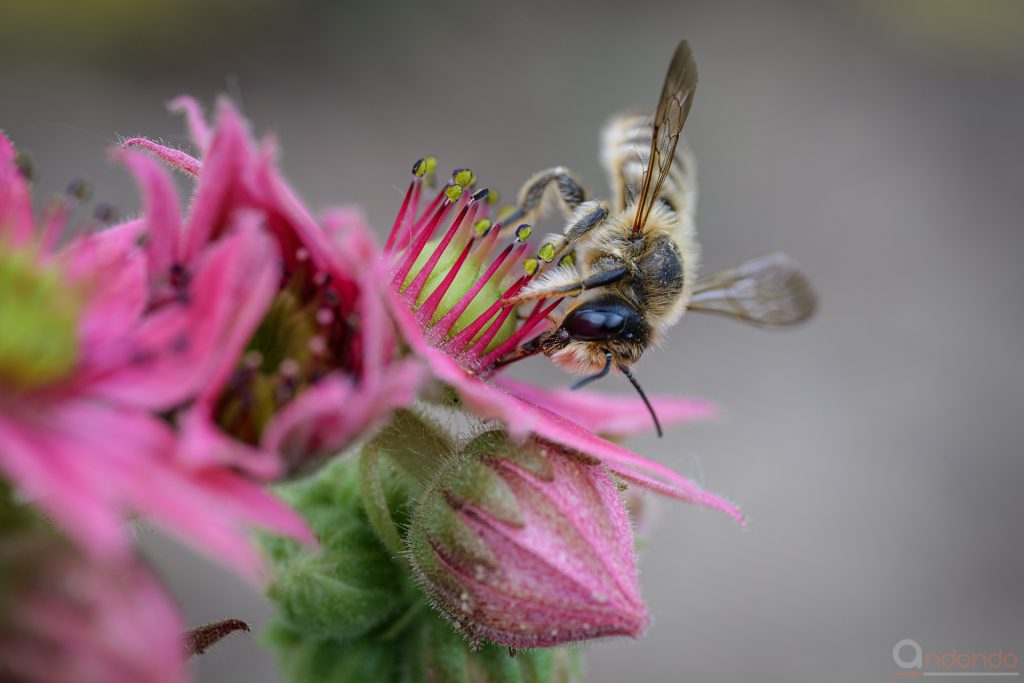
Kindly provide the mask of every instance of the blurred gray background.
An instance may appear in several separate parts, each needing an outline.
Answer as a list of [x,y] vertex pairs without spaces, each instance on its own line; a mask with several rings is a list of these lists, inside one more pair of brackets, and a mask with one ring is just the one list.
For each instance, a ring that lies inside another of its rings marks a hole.
[[[823,307],[814,322],[793,332],[766,332],[719,319],[685,317],[664,349],[649,354],[637,369],[648,390],[710,397],[725,406],[725,422],[671,430],[665,439],[637,438],[631,445],[742,503],[752,527],[745,533],[719,515],[671,503],[660,504],[654,542],[642,555],[642,582],[655,622],[638,642],[605,642],[589,647],[590,682],[892,680],[895,642],[912,637],[927,650],[1024,650],[1024,546],[1021,541],[1024,477],[1024,268],[1024,4],[1014,0],[851,0],[844,2],[650,2],[378,3],[165,0],[151,3],[5,0],[0,31],[0,125],[40,167],[40,190],[58,190],[76,176],[93,182],[96,197],[129,213],[138,209],[131,180],[103,156],[117,136],[140,133],[184,144],[184,123],[164,111],[163,102],[186,91],[209,103],[225,90],[239,100],[258,133],[274,132],[283,143],[285,171],[304,198],[316,209],[357,202],[380,232],[391,223],[413,159],[433,152],[445,168],[466,165],[509,197],[530,172],[558,163],[573,167],[597,193],[605,191],[596,140],[604,119],[623,109],[653,109],[668,60],[680,37],[692,41],[702,79],[686,132],[698,155],[701,198],[698,218],[708,271],[753,255],[781,248],[804,264],[820,292]],[[194,625],[233,616],[261,623],[269,611],[262,597],[185,549],[148,535],[143,540]],[[195,667],[200,682],[275,681],[272,659],[249,638],[237,637],[200,658]],[[521,374],[550,382],[552,375],[541,359],[521,367]],[[606,381],[601,391],[630,392],[620,381]]]

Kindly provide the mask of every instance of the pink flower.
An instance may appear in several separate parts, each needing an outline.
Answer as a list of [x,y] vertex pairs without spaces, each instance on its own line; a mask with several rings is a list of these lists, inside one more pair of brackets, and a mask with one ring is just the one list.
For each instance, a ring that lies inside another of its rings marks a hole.
[[474,438],[436,479],[436,485],[424,494],[408,536],[409,555],[421,583],[434,605],[476,644],[483,638],[515,648],[547,647],[585,639],[616,635],[639,636],[648,622],[647,610],[639,595],[632,532],[615,483],[599,462],[538,438],[516,445],[501,431],[491,431]]
[[[488,190],[473,190],[473,173],[459,169],[434,198],[424,203],[424,182],[436,161],[427,158],[414,165],[413,177],[385,247],[385,257],[391,265],[391,283],[397,296],[392,299],[392,312],[407,342],[425,361],[436,378],[455,389],[467,407],[481,418],[499,420],[516,439],[533,434],[598,459],[625,480],[669,496],[723,511],[743,524],[742,515],[732,503],[706,491],[666,467],[627,450],[596,434],[630,434],[649,424],[649,412],[641,400],[608,397],[582,392],[550,391],[496,375],[501,364],[520,344],[544,330],[549,316],[562,300],[538,302],[520,315],[515,305],[506,302],[529,283],[546,256],[543,248],[532,256],[527,243],[532,229],[524,224],[511,233],[489,219]],[[713,415],[714,407],[699,401],[656,396],[650,401],[668,424]]]
[[170,600],[146,569],[132,558],[98,558],[80,551],[35,517],[11,502],[6,492],[0,504],[5,529],[0,541],[0,599],[4,606],[0,619],[0,679],[14,683],[136,683],[141,680],[156,683],[181,683],[186,678],[183,626]]
[[195,280],[198,263],[223,240],[224,230],[236,221],[270,236],[278,263],[258,269],[244,263],[224,263],[243,274],[236,297],[216,304],[224,312],[213,316],[197,312],[198,317],[233,324],[230,337],[192,325],[200,339],[219,340],[196,401],[176,417],[182,433],[180,456],[196,466],[213,463],[229,464],[264,480],[306,473],[384,420],[393,408],[412,402],[423,373],[419,362],[396,358],[396,339],[385,314],[385,273],[362,218],[348,211],[326,215],[322,226],[312,218],[277,172],[273,143],[256,148],[236,110],[225,102],[221,107],[216,130],[209,131],[197,104],[188,97],[171,104],[186,112],[195,143],[203,153],[202,161],[140,137],[124,141],[123,148],[142,147],[179,169],[199,178],[188,218],[181,219],[171,181],[153,160],[131,150],[123,155],[144,192],[149,235],[150,286],[156,299],[179,296],[183,287],[202,296]]
[[[301,519],[273,496],[231,469],[217,466],[197,467],[180,459],[174,429],[153,412],[170,410],[195,395],[217,364],[209,359],[233,334],[237,319],[233,306],[244,306],[243,283],[276,261],[272,242],[240,219],[218,245],[196,258],[192,279],[204,286],[189,289],[191,296],[148,311],[146,255],[137,244],[145,224],[137,220],[107,231],[78,237],[57,252],[51,236],[62,231],[66,207],[46,213],[41,232],[35,227],[27,185],[14,166],[14,151],[7,139],[0,136],[0,322],[4,334],[0,346],[0,471],[94,555],[115,562],[131,556],[131,533],[124,521],[125,515],[140,514],[255,579],[263,566],[246,533],[251,524],[308,541],[313,540]],[[219,316],[208,313],[217,307],[230,309]]]
[[[310,280],[336,282],[355,271],[364,273],[358,289],[373,300],[362,313],[367,317],[382,299],[388,306],[405,342],[423,359],[434,377],[454,388],[472,411],[481,417],[500,420],[516,438],[534,433],[601,459],[625,479],[676,498],[722,510],[742,521],[734,505],[706,491],[669,469],[595,435],[596,430],[609,435],[636,432],[650,417],[641,401],[580,393],[569,398],[564,391],[549,392],[494,375],[495,364],[533,334],[540,332],[559,301],[538,304],[519,322],[514,307],[502,301],[526,286],[540,261],[527,253],[528,228],[509,236],[490,220],[487,190],[472,191],[473,174],[463,168],[424,206],[424,183],[437,161],[430,159],[416,163],[412,180],[383,252],[386,271],[371,257],[375,250],[361,219],[351,212],[328,215],[321,230],[274,170],[271,145],[264,147],[254,173],[238,172],[250,164],[222,159],[221,154],[254,155],[240,119],[230,106],[222,106],[218,130],[210,132],[195,101],[181,97],[171,105],[186,113],[195,144],[205,155],[202,161],[140,137],[125,140],[124,147],[143,146],[177,169],[200,176],[191,223],[182,242],[196,251],[215,230],[208,221],[232,196],[269,213],[268,225],[284,256],[286,274],[296,267]],[[375,424],[391,409],[412,402],[419,369],[410,364],[387,365],[392,353],[389,324],[373,323],[385,351],[366,369],[376,379],[363,383],[367,394],[392,397],[381,405],[369,400],[369,414],[349,419],[333,407],[355,395],[343,376],[323,384],[319,391],[280,414],[279,421],[301,437],[291,468],[302,470],[301,460],[312,450],[324,455],[334,448]],[[263,461],[242,444],[226,442],[211,425],[211,396],[221,394],[223,375],[189,418],[196,434],[191,452],[207,458],[223,458],[237,466]],[[710,404],[656,395],[651,401],[668,424],[714,413]],[[285,444],[278,427],[265,426],[264,453]],[[158,183],[142,182],[150,198],[162,193]],[[389,279],[393,292],[381,292],[378,283]],[[359,256],[352,254],[352,242],[360,244]],[[219,178],[226,168],[234,180]],[[350,244],[339,245],[339,235]]]

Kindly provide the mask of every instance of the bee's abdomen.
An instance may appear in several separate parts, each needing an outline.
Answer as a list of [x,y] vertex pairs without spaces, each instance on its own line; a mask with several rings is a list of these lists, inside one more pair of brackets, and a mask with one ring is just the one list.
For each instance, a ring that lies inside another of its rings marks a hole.
[[[638,194],[650,157],[652,121],[650,115],[620,115],[610,121],[604,129],[602,155],[613,191],[613,204],[620,211],[625,210]],[[666,208],[687,214],[692,219],[696,206],[696,179],[694,158],[684,142],[680,140],[674,161],[659,196]]]

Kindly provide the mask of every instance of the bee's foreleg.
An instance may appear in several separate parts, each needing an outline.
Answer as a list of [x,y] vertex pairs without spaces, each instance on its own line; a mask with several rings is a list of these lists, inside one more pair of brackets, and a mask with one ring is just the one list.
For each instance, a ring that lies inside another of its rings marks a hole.
[[517,210],[502,222],[508,227],[523,221],[531,223],[535,221],[549,188],[555,187],[561,205],[567,214],[573,213],[586,198],[586,192],[578,180],[565,167],[555,167],[537,173],[525,182],[519,194]]
[[545,331],[528,341],[522,344],[512,351],[500,358],[491,369],[495,369],[515,362],[537,354],[542,351],[544,341],[551,333],[551,331]]
[[539,279],[526,286],[521,293],[507,299],[508,303],[517,304],[540,299],[548,299],[565,296],[579,296],[583,291],[613,284],[627,275],[630,270],[626,267],[620,267],[597,272],[584,279],[580,279],[574,268],[560,267],[547,273]]

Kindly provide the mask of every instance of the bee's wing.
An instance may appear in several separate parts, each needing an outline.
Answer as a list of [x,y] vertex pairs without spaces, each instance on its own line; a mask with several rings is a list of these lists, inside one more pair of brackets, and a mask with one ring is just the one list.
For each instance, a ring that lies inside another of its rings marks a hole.
[[[640,193],[650,159],[653,117],[649,114],[622,114],[611,119],[604,128],[602,134],[602,161],[608,176],[611,190],[610,202],[616,211],[625,211]],[[664,183],[663,192],[671,192],[673,207],[676,211],[693,219],[696,207],[697,195],[696,166],[694,156],[685,139],[680,138],[671,169],[671,174]]]
[[755,324],[767,326],[779,326],[792,325],[806,320],[816,308],[817,298],[806,277],[793,260],[781,252],[751,259],[734,268],[723,270],[699,279],[687,309],[724,315]]
[[689,45],[683,40],[677,48],[669,68],[658,105],[654,117],[650,152],[647,167],[640,188],[633,228],[634,237],[642,232],[652,207],[671,168],[679,138],[689,112],[697,83],[697,70]]

